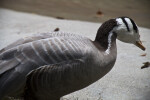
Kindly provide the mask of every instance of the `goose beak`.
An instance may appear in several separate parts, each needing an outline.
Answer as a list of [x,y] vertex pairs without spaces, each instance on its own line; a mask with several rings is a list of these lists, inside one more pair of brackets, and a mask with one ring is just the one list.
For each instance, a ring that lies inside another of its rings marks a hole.
[[144,52],[146,48],[144,47],[141,41],[136,41],[135,45],[140,48],[141,48]]

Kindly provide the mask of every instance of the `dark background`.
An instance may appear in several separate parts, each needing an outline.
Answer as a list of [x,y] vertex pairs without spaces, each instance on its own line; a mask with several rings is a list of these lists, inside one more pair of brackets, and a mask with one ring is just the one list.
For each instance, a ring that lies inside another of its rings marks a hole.
[[121,16],[126,16],[130,17],[135,20],[138,25],[144,27],[150,28],[150,0],[0,0],[0,7],[5,8],[7,8],[19,11],[28,12],[38,14],[55,17],[68,19],[79,20],[95,22],[103,22],[109,19],[109,18],[113,18]]

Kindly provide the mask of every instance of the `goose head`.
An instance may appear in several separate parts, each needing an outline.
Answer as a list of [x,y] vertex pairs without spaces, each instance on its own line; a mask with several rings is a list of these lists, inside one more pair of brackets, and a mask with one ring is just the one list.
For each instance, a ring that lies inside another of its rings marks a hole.
[[140,39],[139,31],[138,27],[132,19],[128,17],[118,17],[118,18],[107,20],[109,21],[104,22],[98,30],[97,35],[95,39],[95,41],[99,42],[99,43],[106,51],[110,49],[111,47],[111,46],[116,39],[116,38],[121,41],[127,43],[133,44],[137,46],[143,50],[145,50],[145,48],[142,44],[141,40]]
[[113,33],[114,31],[117,35],[117,39],[123,42],[129,43],[133,44],[137,46],[143,50],[145,50],[145,47],[143,46],[141,41],[140,38],[138,26],[136,24],[131,18],[127,17],[118,17],[120,18],[116,18],[117,26],[113,29]]

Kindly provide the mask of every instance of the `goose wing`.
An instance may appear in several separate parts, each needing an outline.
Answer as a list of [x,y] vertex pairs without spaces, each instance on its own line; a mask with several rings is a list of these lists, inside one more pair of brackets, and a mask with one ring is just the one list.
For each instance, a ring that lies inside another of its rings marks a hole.
[[54,37],[67,36],[68,37],[74,35],[72,34],[60,32],[49,32],[51,33],[46,33],[34,34],[31,36],[26,37],[22,38],[19,39],[12,43],[6,47],[0,50],[0,54],[5,51],[12,48],[17,46],[20,45],[31,42],[42,39],[50,38]]
[[[43,66],[30,72],[27,77],[26,83],[25,94],[25,100],[27,100],[31,98],[36,98],[36,97],[33,96],[38,96],[37,98],[42,98],[40,99],[49,98],[45,96],[49,96],[52,100],[52,97],[59,97],[60,95],[64,95],[68,93],[72,92],[79,88],[79,90],[81,85],[82,87],[82,83],[86,82],[85,80],[89,78],[87,72],[83,69],[88,65],[87,61],[85,64],[85,59],[83,58],[79,58],[81,59],[72,60],[68,62],[65,62],[57,64]],[[85,74],[84,78],[80,78],[84,75]],[[32,96],[31,94],[32,92]],[[81,72],[83,73],[80,73]],[[80,75],[81,74],[83,75]],[[33,95],[34,94],[36,95]]]
[[[86,54],[90,43],[89,39],[82,37],[74,35],[67,37],[69,36],[65,35],[61,36],[63,37],[59,36],[43,39],[37,40],[23,44],[18,45],[2,52],[1,54],[0,52],[0,75],[9,70],[15,68],[19,68],[19,71],[23,72],[24,70],[26,73],[26,74],[32,70],[44,65],[47,65],[54,64],[66,61],[69,61],[74,59],[78,59],[85,56],[85,57],[89,55]],[[28,63],[31,63],[31,66],[28,65]],[[29,66],[26,66],[27,65]]]

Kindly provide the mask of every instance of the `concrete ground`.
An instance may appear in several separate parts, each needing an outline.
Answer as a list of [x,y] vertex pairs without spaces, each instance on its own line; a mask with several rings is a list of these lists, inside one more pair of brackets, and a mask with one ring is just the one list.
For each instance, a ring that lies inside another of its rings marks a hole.
[[[117,41],[118,54],[116,63],[113,69],[105,76],[104,77],[88,87],[84,89],[75,92],[63,97],[62,99],[65,100],[150,100],[150,66],[149,68],[141,69],[142,63],[145,62],[150,61],[150,29],[143,28],[139,28],[141,36],[141,39],[146,48],[147,48],[146,51],[142,51],[138,48],[131,44],[128,44]],[[101,24],[95,23],[77,21],[65,20],[60,20],[49,17],[41,16],[33,14],[18,12],[0,8],[0,49],[11,43],[17,39],[21,37],[28,36],[32,34],[49,32],[54,30],[56,27],[60,28],[60,31],[69,32],[82,35],[88,37],[93,40],[96,34],[97,30]],[[146,56],[141,56],[141,55],[146,53]]]

